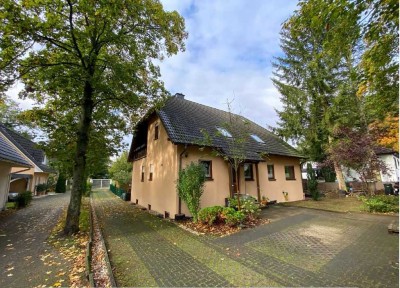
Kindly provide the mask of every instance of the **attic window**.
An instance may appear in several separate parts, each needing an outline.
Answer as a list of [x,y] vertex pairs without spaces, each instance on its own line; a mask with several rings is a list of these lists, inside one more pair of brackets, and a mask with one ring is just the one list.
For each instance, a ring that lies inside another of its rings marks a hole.
[[250,136],[256,141],[259,143],[265,143],[259,136],[255,134],[251,134]]
[[232,136],[225,128],[217,127],[216,128],[223,136],[231,138]]

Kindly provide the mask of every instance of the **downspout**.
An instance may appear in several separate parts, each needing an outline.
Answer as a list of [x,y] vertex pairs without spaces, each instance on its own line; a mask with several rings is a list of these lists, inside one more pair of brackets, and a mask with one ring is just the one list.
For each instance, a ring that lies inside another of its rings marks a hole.
[[[184,149],[180,154],[179,159],[179,173],[182,169],[182,159],[184,154],[186,153],[187,149],[187,144],[185,144]],[[181,199],[178,193],[178,214],[181,214]],[[179,178],[179,175],[178,176]],[[179,179],[178,180],[179,182]]]
[[257,192],[257,198],[259,203],[261,202],[261,198],[260,187],[259,174],[258,163],[259,162],[255,163],[256,178]]

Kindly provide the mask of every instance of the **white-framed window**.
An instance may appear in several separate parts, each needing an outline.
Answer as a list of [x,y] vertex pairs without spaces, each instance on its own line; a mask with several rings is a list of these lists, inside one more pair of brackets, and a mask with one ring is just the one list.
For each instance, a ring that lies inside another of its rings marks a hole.
[[227,137],[232,138],[232,135],[224,128],[220,127],[216,127],[216,128],[221,134],[223,136]]

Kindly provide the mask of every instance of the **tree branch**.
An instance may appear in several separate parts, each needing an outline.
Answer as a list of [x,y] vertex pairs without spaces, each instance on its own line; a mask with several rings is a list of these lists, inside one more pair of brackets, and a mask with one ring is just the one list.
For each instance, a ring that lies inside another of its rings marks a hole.
[[74,47],[80,59],[83,66],[83,67],[87,68],[83,58],[83,56],[80,50],[74,33],[73,16],[73,8],[72,4],[70,0],[67,0],[67,2],[69,6],[69,17],[70,31]]

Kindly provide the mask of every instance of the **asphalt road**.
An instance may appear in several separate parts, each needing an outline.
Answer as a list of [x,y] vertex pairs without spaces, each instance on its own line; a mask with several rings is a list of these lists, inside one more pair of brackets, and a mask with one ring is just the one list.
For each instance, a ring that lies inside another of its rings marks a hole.
[[50,195],[33,199],[31,205],[23,209],[18,210],[11,214],[6,211],[0,212],[0,287],[35,287],[50,286],[58,282],[64,286],[68,286],[68,271],[70,263],[66,263],[56,250],[46,242],[51,231],[57,222],[63,209],[68,203],[70,194],[62,194]]

